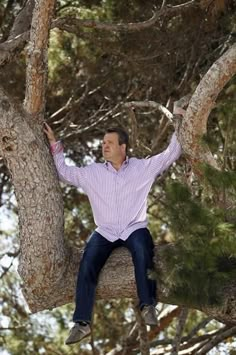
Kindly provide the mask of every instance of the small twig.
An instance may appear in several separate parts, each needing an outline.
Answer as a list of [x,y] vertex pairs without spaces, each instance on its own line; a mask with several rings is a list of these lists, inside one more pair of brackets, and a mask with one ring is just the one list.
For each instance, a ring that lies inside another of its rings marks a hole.
[[92,20],[83,20],[71,17],[69,17],[69,22],[67,17],[65,17],[54,20],[52,24],[52,28],[56,27],[63,30],[70,30],[71,32],[71,27],[78,27],[95,28],[100,30],[113,31],[130,31],[128,32],[139,31],[148,28],[154,25],[157,21],[164,13],[167,10],[164,8],[154,14],[151,18],[146,21],[134,23],[126,23],[128,24],[120,23],[112,24],[106,23],[102,23],[98,21]]
[[128,114],[131,120],[131,126],[130,145],[133,150],[136,145],[137,145],[138,133],[138,128],[137,121],[134,109],[130,107],[128,110]]
[[124,102],[124,107],[129,108],[135,107],[140,108],[147,108],[159,110],[161,112],[168,118],[171,123],[173,123],[173,114],[164,106],[156,102],[152,101],[133,101],[125,103]]
[[2,266],[3,271],[1,275],[0,274],[0,279],[2,279],[7,273],[10,269],[12,267],[13,263],[14,260],[13,259],[8,267],[4,267]]
[[[152,146],[152,153],[155,154],[156,154],[160,146],[160,145],[166,136],[169,126],[170,123],[166,116],[163,113],[160,120],[159,126],[154,136]],[[166,106],[167,109],[169,109],[170,101],[170,97],[167,101]]]
[[196,326],[194,327],[188,335],[189,338],[191,338],[195,335],[196,335],[198,331],[206,327],[206,326],[212,319],[212,317],[208,317],[202,321]]
[[23,329],[27,327],[25,326],[19,326],[17,327],[0,327],[0,331],[14,330]]
[[203,355],[208,354],[209,351],[224,340],[236,334],[236,326],[234,326],[230,328],[226,326],[218,332],[218,334],[211,338],[200,350],[196,352],[196,355]]

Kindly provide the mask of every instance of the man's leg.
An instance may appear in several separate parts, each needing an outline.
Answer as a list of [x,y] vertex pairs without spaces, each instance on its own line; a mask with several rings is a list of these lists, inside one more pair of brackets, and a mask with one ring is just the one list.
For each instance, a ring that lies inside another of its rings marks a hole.
[[129,237],[124,243],[131,253],[133,262],[134,263],[136,283],[137,287],[137,291],[139,298],[139,305],[141,310],[146,306],[155,306],[157,302],[156,297],[156,289],[157,287],[156,280],[151,279],[148,274],[154,269],[154,263],[153,259],[154,255],[154,246],[152,238],[150,233],[147,228],[143,228],[133,232]]
[[95,231],[90,238],[86,245],[80,265],[77,281],[76,292],[76,305],[73,320],[75,323],[74,327],[71,329],[69,337],[65,340],[67,345],[75,343],[81,340],[91,332],[90,327],[90,323],[92,318],[93,304],[94,306],[96,288],[98,280],[99,273],[101,270],[112,251],[116,246],[116,242],[113,243],[108,241],[98,233]]
[[99,274],[106,261],[111,253],[115,246],[115,243],[110,242],[107,240],[97,232],[95,231],[90,238],[85,248],[79,270],[76,289],[76,306],[75,311],[73,317],[73,321],[76,322],[80,321],[91,322],[93,306],[94,304],[96,288]]

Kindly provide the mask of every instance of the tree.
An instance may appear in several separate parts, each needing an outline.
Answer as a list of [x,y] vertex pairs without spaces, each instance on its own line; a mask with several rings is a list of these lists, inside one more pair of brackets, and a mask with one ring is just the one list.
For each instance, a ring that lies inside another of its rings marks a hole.
[[[19,272],[24,282],[24,295],[32,311],[35,312],[70,302],[72,297],[80,252],[65,243],[63,231],[63,209],[62,196],[54,167],[42,129],[42,124],[46,114],[45,99],[47,80],[47,48],[50,28],[60,28],[77,34],[83,40],[88,39],[89,45],[85,46],[81,43],[78,51],[80,58],[87,57],[89,65],[80,67],[79,81],[84,94],[75,87],[69,92],[65,89],[62,108],[52,115],[51,120],[63,121],[65,133],[65,141],[71,139],[71,148],[76,149],[72,131],[68,131],[66,122],[76,126],[76,131],[80,132],[82,141],[91,140],[95,132],[100,134],[99,121],[104,124],[110,115],[120,115],[124,108],[124,102],[131,101],[133,107],[140,100],[149,99],[148,95],[155,91],[152,87],[150,77],[147,84],[141,85],[145,71],[136,76],[128,75],[126,71],[129,41],[135,38],[136,33],[143,42],[155,24],[152,34],[158,29],[159,35],[166,31],[169,25],[179,30],[178,18],[181,17],[182,25],[191,11],[196,11],[195,25],[206,28],[199,20],[202,13],[209,12],[209,33],[212,34],[212,17],[217,15],[221,10],[216,5],[213,9],[208,2],[179,4],[170,7],[162,5],[149,20],[137,23],[109,25],[94,20],[88,21],[74,17],[60,17],[64,5],[66,10],[68,5],[59,2],[57,12],[59,18],[53,20],[55,1],[36,1],[27,1],[16,18],[7,40],[1,44],[1,62],[3,66],[17,55],[19,55],[29,39],[26,61],[26,91],[24,105],[18,102],[1,88],[1,114],[0,153],[6,163],[11,174],[19,209],[20,249],[21,247]],[[202,145],[201,137],[206,134],[207,120],[219,93],[236,72],[236,45],[230,45],[230,37],[228,33],[223,42],[216,41],[220,48],[216,50],[216,56],[204,63],[204,71],[209,68],[191,98],[186,115],[179,130],[179,137],[191,167],[200,180],[204,178],[198,163],[209,163],[212,167],[220,169],[206,145]],[[103,298],[118,297],[135,297],[134,279],[129,255],[124,251],[117,251],[103,271],[97,295]],[[233,279],[222,291],[224,295],[224,307],[191,304],[191,308],[200,308],[213,317],[225,322],[235,322],[235,283]],[[192,68],[198,68],[196,47],[201,48],[201,55],[205,54],[204,41],[199,36],[195,42],[184,74],[176,72],[180,85],[173,90],[164,85],[165,75],[162,86],[169,92],[167,96],[156,96],[162,98],[178,96],[184,87],[187,93],[195,79],[189,74]],[[131,122],[134,148],[140,155],[140,141],[144,140],[148,143],[148,135],[144,138],[135,134],[138,114],[130,112],[121,123],[125,125],[125,120]],[[109,40],[113,56],[117,55],[120,63],[101,47],[96,48],[91,38],[95,34],[103,41],[103,30],[113,34]],[[109,71],[114,63],[121,66],[119,73],[111,73],[112,79],[119,83],[120,99],[116,98],[117,92],[109,82]],[[220,207],[227,208],[232,204],[232,199],[222,193],[213,197]],[[115,20],[125,13],[126,5],[122,3],[117,9],[111,0],[109,4]],[[103,76],[93,78],[94,58],[101,62],[99,69],[109,67]],[[166,137],[167,123],[163,117],[158,136]],[[171,303],[164,289],[160,289],[160,300]],[[149,64],[153,62],[151,56],[154,45],[150,42],[151,51],[144,52]],[[129,8],[129,16],[136,17],[143,5],[139,4],[138,10]],[[69,47],[73,37],[57,39]],[[81,119],[85,121],[84,125],[74,119],[80,106]],[[157,259],[163,260],[162,255],[163,246],[156,249]],[[56,95],[52,96],[53,88],[52,79],[49,83],[52,101],[57,101]],[[89,118],[86,118],[85,102],[90,105]],[[156,115],[151,115],[152,129],[156,124]],[[130,89],[122,76],[123,72],[130,81]],[[101,86],[105,86],[104,93],[97,84],[102,77]],[[134,59],[139,56],[134,47],[132,55]],[[125,279],[117,279],[117,274],[129,276]],[[90,98],[92,90],[97,90],[97,96]],[[117,48],[123,53],[120,57],[116,54]],[[80,160],[75,149],[74,160]],[[110,97],[106,98],[106,91],[110,89]],[[128,32],[129,40],[123,40]],[[22,27],[22,18],[27,20]],[[30,40],[28,29],[31,23]],[[164,38],[172,37],[168,32]],[[94,47],[96,54],[90,55]],[[108,105],[104,107],[104,100],[108,101]],[[118,262],[120,272],[116,273]],[[101,11],[100,18],[106,17]],[[173,74],[172,83],[177,79]],[[184,62],[182,53],[180,64]],[[69,48],[73,59],[73,50]],[[161,266],[165,270],[164,260]],[[111,272],[115,269],[116,277]],[[159,48],[163,45],[161,38]],[[94,17],[100,13],[92,13]],[[85,139],[85,131],[89,132]],[[114,45],[117,40],[119,47]],[[142,108],[147,104],[142,102]],[[97,126],[97,132],[92,128]],[[227,11],[225,5],[222,10]],[[90,75],[85,74],[90,70]]]

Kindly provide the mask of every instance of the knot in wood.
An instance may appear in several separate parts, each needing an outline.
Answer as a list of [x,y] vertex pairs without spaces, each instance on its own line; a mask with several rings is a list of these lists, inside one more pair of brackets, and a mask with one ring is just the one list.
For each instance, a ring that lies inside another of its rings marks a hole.
[[16,150],[16,136],[12,133],[14,132],[8,131],[3,131],[1,137],[0,135],[0,139],[3,151],[7,152],[11,152],[15,150]]
[[1,101],[0,99],[0,105],[3,111],[7,112],[9,111],[11,106],[9,101],[5,98],[4,97]]

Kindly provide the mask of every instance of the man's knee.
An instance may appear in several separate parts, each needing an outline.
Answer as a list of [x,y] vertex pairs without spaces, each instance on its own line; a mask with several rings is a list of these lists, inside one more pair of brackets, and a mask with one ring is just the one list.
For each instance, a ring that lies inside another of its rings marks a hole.
[[137,250],[139,251],[144,250],[149,251],[153,250],[154,246],[152,239],[152,238],[148,229],[141,229],[132,233],[128,239],[128,244],[131,249]]

